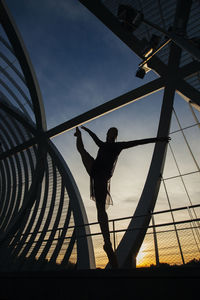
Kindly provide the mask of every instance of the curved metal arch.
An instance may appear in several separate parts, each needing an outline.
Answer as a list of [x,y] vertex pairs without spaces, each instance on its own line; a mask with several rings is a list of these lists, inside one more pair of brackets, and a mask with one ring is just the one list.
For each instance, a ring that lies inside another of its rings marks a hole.
[[32,250],[29,257],[31,260],[35,258],[41,246],[43,241],[40,235],[37,241],[37,243],[33,244],[34,241],[37,236],[37,232],[38,233],[42,223],[43,219],[45,215],[47,204],[48,195],[49,185],[49,168],[45,168],[45,175],[44,179],[45,185],[44,194],[42,203],[42,207],[38,218],[37,223],[35,227],[35,231],[32,233],[30,243],[31,241],[30,245],[31,246],[27,245],[28,249],[27,247],[28,251],[32,245]]
[[[51,198],[50,205],[47,216],[45,220],[45,224],[44,224],[42,232],[40,236],[40,241],[43,242],[43,240],[44,240],[51,223],[54,209],[56,201],[56,197],[57,185],[56,167],[55,164],[52,164],[52,166],[53,170],[52,171],[53,185],[50,197]],[[41,262],[45,259],[48,252],[46,252],[47,246],[48,241],[46,242],[39,256],[38,261]],[[50,243],[52,242],[50,241],[49,241]],[[52,163],[52,161],[50,162]]]
[[[71,216],[72,212],[70,202],[69,205],[66,217],[63,228],[62,229],[62,234],[61,232],[59,240],[51,256],[50,261],[51,263],[55,263],[58,256],[63,246],[67,232]],[[64,258],[61,263],[64,267]]]
[[[37,132],[33,123],[30,117],[27,118],[27,114],[22,114],[17,108],[12,105],[7,97],[3,97],[5,98],[1,99],[0,106],[1,109],[12,117],[16,120],[28,130],[29,138],[30,140],[35,134],[36,136]],[[24,140],[24,138],[21,139]],[[0,94],[1,96],[1,91]]]
[[[31,102],[22,89],[13,78],[9,75],[7,71],[0,66],[0,71],[12,84],[18,91],[24,99],[31,109],[32,109],[32,104]],[[5,84],[4,82],[4,86],[6,86]]]
[[[23,246],[25,243],[27,239],[28,241],[28,246],[30,243],[30,247],[32,246],[29,240],[30,240],[30,233],[34,223],[38,208],[39,208],[40,200],[40,193],[42,188],[40,184],[38,188],[37,187],[37,192],[35,195],[35,199],[33,207],[33,212],[30,219],[29,220],[29,216],[26,214],[27,215],[23,218],[21,223],[17,234],[19,241],[20,242],[13,248],[12,255],[14,257],[20,257],[20,260],[23,261],[23,260],[26,256],[26,245],[24,248]],[[24,267],[23,264],[21,264],[18,269],[18,270]],[[16,245],[16,241],[15,244]]]
[[[10,205],[10,199],[12,196],[12,190],[8,187],[11,186],[12,186],[16,179],[16,175],[15,168],[13,163],[13,159],[11,156],[9,159],[5,161],[4,168],[5,166],[5,171],[7,178],[6,183],[7,187],[7,191],[5,199],[3,203],[2,204],[0,218],[1,221],[0,222],[4,222],[5,218],[7,215],[7,210]],[[7,127],[2,128],[1,126],[1,130],[9,142],[9,139],[11,144],[13,142],[10,138],[8,131],[9,127],[5,126]],[[2,115],[1,116],[1,121],[5,120],[4,119]],[[1,223],[1,226],[3,226],[3,223]]]
[[9,236],[14,234],[17,232],[23,218],[27,211],[31,208],[35,201],[35,194],[37,190],[37,188],[41,183],[41,179],[43,176],[43,157],[45,153],[45,149],[39,150],[43,146],[39,145],[40,146],[37,152],[38,157],[35,169],[35,173],[39,175],[35,177],[32,182],[30,189],[29,189],[27,197],[25,197],[24,201],[18,212],[18,215],[13,218],[8,226],[8,228],[6,232],[2,232],[0,238],[0,243],[2,244]]
[[46,130],[46,121],[43,103],[41,94],[38,82],[30,59],[20,34],[5,4],[5,0],[0,0],[0,20],[14,51],[25,77],[26,81],[31,97],[35,115],[37,127],[38,130]]
[[[52,246],[52,242],[55,238],[56,233],[57,231],[58,225],[60,221],[62,211],[64,203],[64,193],[65,187],[63,184],[61,187],[59,198],[59,201],[60,199],[58,206],[59,204],[59,210],[57,210],[56,215],[54,218],[53,223],[50,234],[48,238],[48,240],[45,246],[41,255],[41,259],[47,256],[50,250],[53,251],[50,249]],[[56,187],[54,191],[57,194],[58,191],[56,190],[58,189],[57,182],[54,183],[56,183]],[[63,178],[61,178],[62,183],[63,183]],[[55,196],[55,202],[56,200],[56,194]],[[58,179],[58,174],[57,177],[56,175],[57,179]],[[55,206],[54,209],[55,211]],[[57,169],[56,170],[57,172]]]
[[25,79],[21,73],[19,71],[7,57],[1,52],[0,51],[0,56],[5,62],[17,75],[26,86],[26,82]]
[[[0,163],[0,172],[1,182],[1,186],[0,191],[1,197],[0,199],[4,199],[5,198],[6,190],[6,186],[7,185],[3,184],[3,180],[4,182],[6,176],[5,165],[4,167],[5,163],[6,162],[2,161]],[[1,212],[5,204],[5,200],[4,203],[2,200],[0,203],[0,210]],[[1,217],[1,213],[0,215]]]
[[15,56],[14,50],[12,48],[9,44],[10,43],[6,43],[8,42],[0,35],[0,41],[12,54],[13,55]]
[[[7,213],[7,217],[3,212],[4,218],[4,224],[5,222],[5,218],[9,218],[11,220],[13,215],[16,215],[21,204],[22,200],[25,196],[27,192],[28,186],[28,179],[29,181],[28,173],[28,169],[25,158],[24,152],[21,152],[13,158],[14,157],[9,157],[10,167],[12,171],[11,174],[13,178],[12,183],[9,189],[11,193],[14,200],[13,202],[11,198],[9,201],[6,201],[6,206],[11,208],[10,209],[10,213],[12,210],[12,214]],[[15,142],[19,144],[19,138],[21,134],[21,140],[25,139],[24,138],[22,127],[13,119],[10,119],[10,123],[12,123],[12,128],[11,128],[9,123],[8,122],[9,118],[6,118],[6,121],[2,116],[1,121],[3,121],[6,126],[7,133],[5,135],[7,139],[11,136],[13,137]],[[29,165],[31,170],[33,169],[32,165],[33,165],[31,160],[30,160]],[[30,153],[29,155],[30,150],[27,150],[27,153],[30,159]],[[24,181],[24,186],[23,188],[22,181]],[[9,222],[4,225],[8,226]],[[12,142],[10,142],[10,145],[12,145]],[[3,222],[1,225],[3,226]],[[9,134],[8,132],[9,129]]]
[[[5,165],[1,173],[6,184],[6,189],[3,196],[8,196],[8,190],[13,182],[17,188],[17,196],[9,198],[9,207],[7,210],[6,220],[9,220],[9,224],[5,227],[6,231],[0,236],[1,246],[1,253],[3,248],[10,251],[16,269],[33,269],[42,268],[42,261],[50,253],[50,262],[55,262],[60,252],[64,249],[65,253],[61,265],[64,267],[69,260],[75,245],[77,246],[77,268],[94,268],[95,264],[92,243],[90,237],[82,238],[82,236],[90,234],[89,229],[85,229],[83,225],[88,222],[80,194],[70,171],[61,155],[53,144],[49,141],[45,131],[46,125],[42,100],[38,83],[29,58],[24,46],[23,42],[3,0],[0,0],[0,20],[12,47],[0,37],[0,40],[16,57],[21,66],[22,74],[4,57],[3,58],[23,83],[26,83],[31,96],[33,110],[35,114],[36,124],[33,123],[21,101],[9,86],[2,80],[2,84],[7,91],[8,95],[18,100],[22,112],[11,104],[6,96],[1,92],[3,99],[0,104],[0,108],[8,115],[8,125],[6,129],[8,133],[7,138],[4,142],[4,149],[10,149],[12,151],[14,144],[24,143],[27,139],[27,137],[35,143],[26,145],[31,146],[34,144],[33,148],[27,149],[23,152],[14,153],[10,158],[6,158],[0,163]],[[63,213],[63,209],[67,210],[65,217],[62,221],[64,226],[59,239],[55,247],[51,245]],[[63,248],[70,221],[74,221],[76,229],[72,233],[71,240],[67,248]],[[6,70],[2,70],[8,79],[27,100],[27,97],[16,80],[12,78]],[[52,231],[49,239],[41,254],[39,251],[44,241],[44,236],[52,226]],[[48,211],[48,205],[52,206],[49,215],[50,222],[45,226],[42,221]],[[50,174],[54,169],[53,184],[53,191],[50,198],[49,188],[50,180]],[[43,231],[43,239],[38,239],[37,232],[41,227]],[[27,260],[24,265],[23,260],[28,256],[34,260],[32,266]],[[22,184],[23,178],[26,178],[25,187],[17,187]],[[35,262],[35,257],[41,258],[41,264],[39,259],[37,265]],[[50,158],[50,162],[45,163],[48,156]],[[53,206],[58,201],[58,208],[53,207]],[[42,203],[42,211],[38,210]],[[14,126],[17,131],[12,131]],[[60,196],[56,195],[58,190]],[[52,254],[49,252],[52,247]],[[25,82],[22,77],[24,74]],[[31,183],[28,182],[30,177]],[[13,188],[13,196],[15,192]]]
[[[1,223],[2,229],[7,226],[8,223],[9,225],[8,219],[12,218],[13,212],[12,214],[13,209],[17,209],[16,208],[17,203],[16,202],[18,198],[18,203],[20,201],[22,194],[21,188],[17,190],[17,186],[21,184],[22,184],[22,171],[20,162],[18,156],[16,156],[14,161],[13,157],[10,157],[9,161],[11,170],[12,180],[12,184],[11,182],[12,189],[10,189],[11,195],[9,199],[9,201],[5,201],[6,203],[7,211],[6,213],[3,209],[2,211],[2,215],[4,218],[4,220],[0,221]],[[12,135],[15,141],[19,140],[18,139],[15,133],[13,128],[10,127],[10,125],[6,119],[0,113],[1,117],[1,119],[6,126],[6,131],[5,133],[8,140],[9,140],[9,136]],[[16,132],[18,128],[16,126]],[[10,140],[10,144],[12,145],[12,143]],[[1,130],[3,130],[2,127]]]
[[[83,269],[94,268],[95,266],[94,252],[92,242],[90,235],[90,229],[82,225],[88,224],[86,212],[78,189],[70,170],[65,162],[63,158],[57,149],[51,141],[49,141],[48,146],[48,150],[54,159],[57,165],[59,171],[62,175],[64,179],[67,192],[71,201],[70,202],[72,208],[74,220],[76,228],[77,242],[77,253],[78,257],[77,260],[78,268]],[[87,236],[84,238],[79,238],[79,236]]]
[[[64,162],[60,162],[57,153],[55,154],[56,149],[50,141],[46,147],[47,147],[49,153],[51,158],[50,159],[51,165],[47,168],[51,171],[53,166],[54,170],[54,177],[53,181],[54,189],[53,189],[51,205],[52,208],[49,212],[48,225],[46,222],[46,226],[43,226],[43,233],[40,237],[37,242],[38,245],[43,243],[44,238],[51,222],[53,221],[53,226],[51,236],[47,244],[38,258],[41,256],[41,260],[38,260],[38,268],[40,263],[46,256],[52,246],[52,239],[55,235],[56,230],[61,217],[64,198],[63,200],[64,190],[73,195],[73,201],[69,195],[70,203],[76,202],[76,195],[73,194],[73,185],[69,188],[69,181],[66,188],[66,180],[73,180],[65,175],[67,168],[62,167]],[[10,244],[10,249],[12,249],[12,256],[15,257],[19,256],[20,260],[27,255],[30,249],[35,242],[34,238],[30,239],[29,245],[22,248],[22,244],[26,242],[27,236],[30,232],[34,232],[33,223],[37,214],[38,208],[41,201],[43,204],[44,199],[40,199],[40,196],[35,198],[34,202],[35,204],[32,215],[31,220],[28,220],[28,216],[26,213],[20,212],[23,208],[22,206],[18,212],[19,215],[23,215],[23,217],[17,216],[19,217],[14,216],[14,221],[11,217],[12,229],[10,223],[7,229],[7,236],[10,232],[14,233],[13,229],[15,228],[16,235],[12,241],[8,239],[7,240],[7,245]],[[77,245],[79,245],[79,249],[84,255],[78,254],[78,264],[80,268],[81,268],[87,265],[87,267],[94,267],[94,260],[91,264],[91,254],[87,255],[88,249],[88,242],[80,241],[82,242],[77,241]],[[59,170],[61,183],[60,190],[60,199],[57,211],[55,212],[56,214],[52,220],[55,205],[57,185],[55,178],[55,176]],[[63,233],[58,245],[56,246],[56,250],[51,261],[55,260],[55,253],[59,254],[59,251],[62,247],[62,245],[65,241],[65,235],[68,230],[63,230]],[[82,215],[82,211],[80,209],[78,214],[75,207],[73,207],[73,215],[75,223],[81,225],[85,224],[81,222],[80,215]],[[72,250],[73,241],[66,250],[68,254],[64,256],[62,264],[66,263],[66,258],[71,256],[69,254]],[[65,225],[69,224],[71,213],[71,205],[68,205],[68,212],[66,216]],[[11,122],[20,122],[14,120],[14,115],[18,121],[22,116],[16,116],[20,113],[15,111],[15,113],[11,115]],[[28,265],[19,264],[19,259],[18,262],[18,270],[22,268],[28,267]],[[7,130],[9,130],[9,135],[13,135],[13,131],[10,126],[6,126]],[[17,169],[13,170],[10,174],[15,173],[15,175],[21,165],[19,165]],[[49,188],[46,188],[46,201],[49,196],[48,194]],[[39,171],[36,166],[33,171],[34,173]],[[30,205],[26,199],[25,207]],[[91,244],[89,252],[93,251]],[[37,222],[40,217],[40,225],[42,220],[39,215]],[[13,206],[12,200],[10,200],[10,205]],[[90,258],[89,263],[87,260],[89,256]],[[33,247],[33,252],[37,248]],[[17,141],[17,137],[15,136],[15,141]],[[21,219],[20,224],[19,223],[19,218]],[[74,237],[75,231],[72,239],[74,240]],[[2,245],[6,245],[6,243],[0,244]],[[35,251],[36,255],[39,251]],[[25,165],[26,163],[24,160],[23,162]],[[20,225],[18,228],[16,224]],[[5,235],[2,236],[4,240]],[[9,146],[11,143],[9,141]],[[36,228],[37,224],[34,227]],[[2,118],[2,122],[4,121]],[[77,240],[76,236],[75,240]],[[34,133],[34,127],[33,130]]]

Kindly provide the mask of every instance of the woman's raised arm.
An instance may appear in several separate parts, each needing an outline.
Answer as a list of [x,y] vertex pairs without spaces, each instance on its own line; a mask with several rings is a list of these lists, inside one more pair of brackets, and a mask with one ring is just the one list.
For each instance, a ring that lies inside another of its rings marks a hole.
[[99,139],[95,133],[94,133],[89,129],[84,126],[81,126],[82,129],[89,133],[89,134],[97,145],[99,147],[104,143]]
[[168,137],[161,137],[159,138],[151,138],[138,140],[123,142],[118,142],[119,147],[123,150],[124,149],[130,148],[133,147],[140,145],[148,144],[148,143],[165,142],[169,142],[170,138]]

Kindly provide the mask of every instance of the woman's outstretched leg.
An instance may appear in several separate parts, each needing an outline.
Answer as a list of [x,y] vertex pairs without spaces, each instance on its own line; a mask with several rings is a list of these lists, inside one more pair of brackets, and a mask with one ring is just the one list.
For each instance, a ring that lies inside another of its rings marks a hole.
[[85,150],[84,147],[83,143],[82,138],[81,132],[77,126],[76,128],[76,133],[75,131],[74,136],[78,137],[77,138],[76,143],[77,149],[81,155],[82,155]]
[[78,127],[77,126],[74,136],[78,137],[77,138],[76,143],[77,149],[81,156],[82,160],[83,163],[89,175],[91,175],[91,172],[94,161],[94,158],[85,150],[84,145],[82,139],[81,131],[80,131]]

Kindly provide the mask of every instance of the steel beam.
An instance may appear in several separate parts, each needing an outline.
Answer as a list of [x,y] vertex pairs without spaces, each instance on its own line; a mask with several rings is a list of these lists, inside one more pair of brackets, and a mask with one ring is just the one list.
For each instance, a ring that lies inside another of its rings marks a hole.
[[194,61],[191,62],[186,65],[185,65],[179,69],[179,71],[180,75],[183,79],[191,76],[200,72],[200,62]]
[[158,79],[152,81],[129,92],[122,95],[92,109],[87,112],[82,114],[51,129],[46,132],[46,137],[50,138],[72,129],[77,126],[79,126],[84,123],[91,121],[113,111],[142,98],[163,88],[165,83],[165,82],[162,78],[158,78]]
[[[45,138],[43,137],[51,138],[55,136],[71,129],[82,124],[92,120],[112,111],[136,100],[158,90],[164,86],[164,80],[161,78],[153,81],[132,91],[114,99],[99,106],[70,120],[67,121],[49,130],[45,133],[40,132],[40,138]],[[136,37],[131,34],[126,32],[121,26],[117,19],[105,8],[106,7],[99,2],[101,1],[79,0],[87,7],[111,29],[120,38],[136,53],[142,58],[140,43]],[[0,155],[0,159],[4,158],[7,156],[15,153],[33,145],[38,140],[39,136],[38,136],[11,150],[6,153]],[[165,77],[166,77],[168,71],[166,66],[157,58],[153,57],[150,64],[154,66],[157,65],[155,69],[159,69],[159,73]],[[189,93],[182,86],[185,81],[181,81],[181,84],[179,84],[181,96]],[[197,94],[193,88],[193,93],[192,102],[196,102],[197,105],[199,105]],[[189,69],[191,73],[198,68],[192,64]],[[190,74],[189,72],[182,68],[184,72],[183,77],[186,74]]]
[[[127,31],[122,27],[120,22],[99,0],[78,0],[86,7],[98,18],[119,38],[135,53],[142,59],[146,58],[142,54],[143,47],[141,41],[133,34]],[[187,25],[185,21],[186,19],[188,20],[192,2],[191,0],[177,0],[177,10],[179,10],[181,18],[175,22],[173,27],[177,30],[181,30],[185,33]],[[148,67],[154,70],[158,74],[163,77],[166,77],[168,72],[168,68],[157,56],[153,56],[148,63]],[[181,37],[177,37],[176,33],[168,33],[169,38],[175,38],[174,42],[179,44],[179,46],[193,53],[195,57],[199,58],[199,50],[195,47],[186,41]],[[180,69],[180,73],[178,69],[176,74],[184,73],[181,78],[183,78],[195,73],[195,72],[199,70],[199,63],[197,61],[188,65],[188,71],[185,66]],[[199,105],[196,96],[191,99],[194,104],[193,106],[199,110]],[[183,99],[188,99],[188,95],[184,95],[183,91],[180,93]],[[175,80],[178,81],[181,77],[177,76],[177,78],[173,75]],[[160,27],[156,29],[162,31]],[[181,86],[181,82],[179,82],[179,86]],[[164,30],[163,33],[167,33]],[[194,67],[195,62],[196,66]],[[178,8],[181,7],[181,9]]]
[[178,83],[177,87],[177,92],[182,98],[188,102],[190,102],[193,107],[199,111],[200,111],[200,92],[196,90],[196,89],[186,82],[182,80]]
[[[117,255],[120,267],[129,268],[133,266],[135,259],[143,241],[151,218],[151,213],[154,209],[158,194],[161,181],[161,175],[163,171],[165,160],[167,145],[167,143],[156,143],[151,163],[144,188],[132,219],[128,227],[128,229],[124,235],[118,247],[117,251]],[[173,107],[175,91],[175,86],[173,78],[173,70],[176,70],[174,65],[172,70],[171,68],[171,74],[169,73],[168,83],[164,91],[163,102],[161,112],[160,119],[157,136],[160,137],[169,135],[172,111],[173,111]],[[170,62],[176,64],[180,58],[181,50],[176,46],[172,43],[171,48]],[[131,232],[129,229],[131,228],[141,228]],[[136,216],[145,216],[140,218]]]
[[189,18],[189,16],[192,4],[192,0],[178,0],[177,3],[177,10],[179,6],[180,8],[184,10],[180,13],[181,17],[177,23],[173,26],[174,31],[167,31],[162,28],[156,24],[154,24],[148,20],[144,20],[144,23],[148,24],[151,27],[162,33],[170,39],[178,46],[184,50],[190,53],[196,60],[200,61],[200,50],[194,44],[184,37],[186,30],[187,25],[186,23],[183,27],[182,25],[184,24],[184,20]]
[[[33,145],[38,143],[39,140],[45,139],[52,138],[64,132],[72,129],[75,127],[90,121],[94,119],[104,115],[119,108],[131,103],[163,88],[165,83],[164,79],[159,78],[155,80],[148,83],[129,92],[124,94],[90,110],[89,111],[67,121],[45,132],[37,132],[36,136],[20,145],[5,152],[0,154],[0,160],[4,159],[9,156],[24,150]],[[17,119],[21,118],[16,113],[12,114],[12,113],[7,106],[2,104],[1,107],[10,114]]]
[[168,37],[172,39],[177,45],[186,51],[190,53],[193,58],[200,62],[200,50],[194,45],[191,42],[180,36],[179,36],[176,34],[170,33],[172,34],[168,34]]
[[[156,143],[151,163],[144,188],[136,209],[133,218],[130,223],[127,230],[122,239],[117,249],[117,256],[120,267],[127,268],[132,268],[135,264],[136,257],[145,237],[151,218],[151,212],[153,212],[156,202],[160,186],[165,160],[167,147],[167,143]],[[169,135],[171,119],[173,109],[174,97],[176,89],[176,83],[174,80],[174,74],[176,74],[179,68],[179,64],[181,56],[181,48],[172,43],[171,45],[168,67],[168,71],[166,75],[166,81],[167,83],[164,92],[163,100],[157,136],[160,137]],[[177,4],[174,22],[174,26],[181,23],[183,28],[186,28],[189,14],[184,12],[183,5],[179,0]],[[133,233],[128,229],[137,228]],[[138,216],[144,216],[139,218]]]
[[[145,58],[143,54],[143,48],[144,48],[140,40],[133,34],[124,29],[119,21],[105,6],[101,1],[97,0],[78,0],[86,7],[100,20],[119,38],[135,53],[142,59],[146,59]],[[165,69],[166,71],[166,66],[158,57],[154,56],[151,60],[151,68],[153,68],[160,76]]]

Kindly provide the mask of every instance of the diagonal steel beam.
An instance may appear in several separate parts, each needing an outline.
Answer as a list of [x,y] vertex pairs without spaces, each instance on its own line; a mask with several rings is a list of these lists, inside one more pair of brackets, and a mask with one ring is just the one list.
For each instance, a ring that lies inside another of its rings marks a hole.
[[[184,37],[184,35],[186,32],[187,25],[186,23],[183,28],[182,23],[181,23],[183,19],[189,19],[190,9],[191,11],[192,0],[177,0],[177,6],[184,7],[183,13],[181,13],[182,15],[179,23],[174,24],[175,31],[167,31],[162,28],[156,24],[154,24],[148,20],[144,19],[143,22],[147,24],[151,27],[162,33],[170,39],[178,46],[182,49],[183,49],[192,55],[196,60],[200,61],[200,51],[197,46],[196,46],[189,40]],[[179,31],[182,31],[180,35]],[[180,29],[180,24],[181,26],[181,30]],[[177,31],[179,32],[177,34],[176,30]]]
[[[160,186],[161,180],[161,175],[163,171],[165,160],[167,147],[167,143],[156,143],[153,154],[151,163],[144,187],[140,198],[133,217],[128,227],[128,229],[124,235],[117,249],[117,254],[118,260],[120,267],[127,268],[131,266],[133,262],[134,264],[133,258],[135,259],[143,241],[151,218],[150,212],[154,210]],[[181,49],[174,44],[171,45],[170,58],[171,71],[168,75],[168,79],[167,84],[164,91],[163,100],[157,136],[168,136],[169,134],[172,112],[173,108],[174,98],[176,88],[176,84],[174,80],[174,73],[178,70],[178,66],[181,54]],[[139,228],[133,232],[129,231],[130,228]],[[145,216],[138,219],[137,216]]]
[[[144,59],[145,58],[143,54],[144,46],[140,40],[133,34],[124,29],[119,21],[116,16],[112,14],[106,6],[99,0],[78,0],[86,7],[105,25],[135,53],[142,59]],[[154,56],[147,65],[154,70],[161,76],[163,75],[163,74],[166,70],[167,66],[156,56]]]
[[199,72],[200,72],[200,62],[194,61],[191,62],[184,66],[179,69],[179,73],[182,78],[186,78],[191,76]]
[[192,106],[199,111],[200,111],[200,92],[198,91],[193,87],[189,84],[183,80],[180,80],[177,84],[177,92],[182,98],[188,102],[190,102]]
[[[102,116],[113,111],[144,97],[159,90],[163,88],[165,84],[164,78],[159,78],[150,82],[131,91],[111,100],[88,111],[59,125],[45,132],[38,133],[35,137],[5,152],[0,154],[0,160],[1,160],[9,156],[24,150],[44,139],[52,138],[62,133],[70,130],[82,124],[90,121],[94,119]],[[18,119],[17,113],[11,114],[9,114]],[[6,111],[9,113],[9,110]]]
[[115,110],[127,105],[161,89],[164,87],[165,82],[163,78],[158,78],[131,91],[111,100],[88,111],[76,117],[57,126],[52,129],[48,130],[46,134],[47,137],[50,138],[72,129],[77,126],[79,126],[84,123],[88,122],[92,120],[100,117]]
[[[112,14],[106,6],[98,0],[78,0],[86,7],[99,19],[119,38],[135,53],[141,58],[144,59],[142,53],[143,47],[141,41],[133,34],[124,29],[119,21],[116,16]],[[200,62],[195,61],[177,70],[177,74],[172,74],[175,81],[179,81],[178,85],[180,88],[181,82],[184,83],[184,81],[180,81],[181,78],[184,78],[199,71]],[[167,80],[168,76],[169,69],[169,65],[165,65],[157,56],[153,56],[148,63],[148,67],[154,70],[158,74]],[[184,7],[183,11],[180,10],[181,20],[188,20],[192,2],[191,0],[177,0],[177,7]],[[180,25],[183,32],[187,29],[187,24],[181,21],[176,21],[173,27],[179,28]],[[191,100],[198,106],[197,94],[192,87],[188,84],[188,88],[193,91],[193,96]],[[184,94],[183,90],[185,91],[184,86],[182,89],[183,98],[188,100],[188,95],[187,90]]]
[[[150,220],[150,213],[154,210],[160,186],[165,160],[167,147],[167,143],[156,143],[153,154],[151,163],[145,184],[139,201],[134,214],[133,218],[130,223],[127,230],[122,239],[117,249],[116,254],[117,254],[120,267],[129,268],[135,264],[135,259],[142,244],[148,228]],[[171,120],[173,108],[174,98],[177,83],[174,79],[174,74],[178,72],[182,49],[173,43],[171,43],[168,67],[168,74],[166,74],[166,85],[163,97],[163,101],[158,129],[157,136],[168,136],[169,134]],[[182,28],[185,29],[188,21],[189,14],[184,12],[184,1],[178,0],[177,3],[174,22],[174,26],[177,24],[182,24]],[[129,228],[140,228],[130,234]],[[134,218],[137,216],[144,216],[141,218]]]

